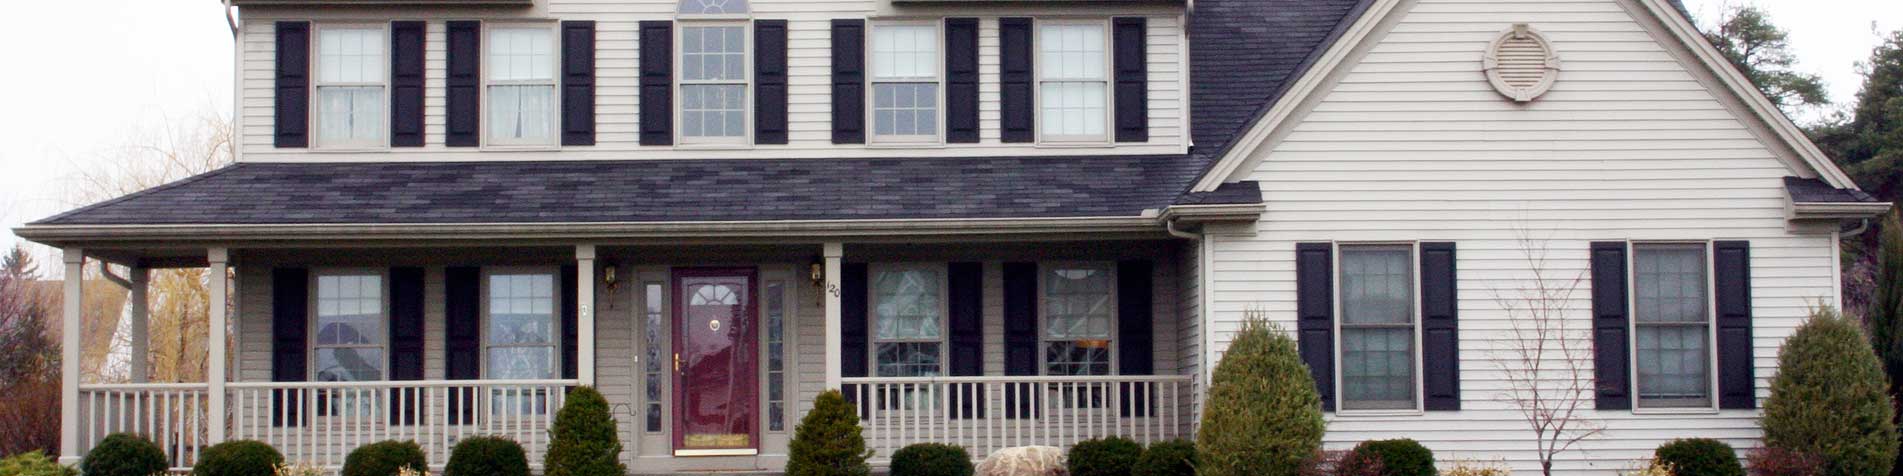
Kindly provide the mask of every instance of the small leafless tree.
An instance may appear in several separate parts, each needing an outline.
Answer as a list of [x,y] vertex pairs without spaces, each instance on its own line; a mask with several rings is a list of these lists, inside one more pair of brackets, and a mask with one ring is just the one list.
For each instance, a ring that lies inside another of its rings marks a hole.
[[1511,324],[1511,338],[1501,341],[1505,359],[1497,360],[1508,383],[1507,396],[1533,432],[1543,475],[1552,476],[1554,459],[1582,441],[1600,434],[1604,427],[1588,417],[1595,379],[1587,365],[1591,357],[1590,323],[1579,325],[1569,318],[1569,306],[1585,281],[1585,273],[1556,271],[1548,260],[1548,240],[1535,238],[1523,229],[1517,233],[1517,243],[1530,277],[1515,280],[1515,289],[1495,289],[1494,297]]

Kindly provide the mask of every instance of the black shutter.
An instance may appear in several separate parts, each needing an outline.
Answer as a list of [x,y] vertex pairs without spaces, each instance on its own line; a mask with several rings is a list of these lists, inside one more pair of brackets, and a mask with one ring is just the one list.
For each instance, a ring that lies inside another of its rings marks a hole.
[[[390,352],[389,360],[391,380],[410,381],[424,379],[424,269],[415,267],[394,267],[389,270],[390,280],[389,286],[391,319],[389,332]],[[389,406],[392,418],[404,424],[414,424],[423,404],[423,395],[413,390],[392,390]]]
[[[982,264],[975,262],[955,262],[948,264],[947,278],[948,296],[948,321],[950,346],[949,373],[953,376],[983,376],[983,277]],[[950,409],[952,418],[982,418],[984,414],[983,404],[976,403],[984,398],[979,385],[959,384],[952,397],[957,406]]]
[[561,370],[563,379],[576,379],[578,374],[578,296],[579,286],[576,265],[565,265],[560,267],[559,281],[563,293],[561,304],[562,366]]
[[[841,318],[841,376],[846,377],[868,377],[869,344],[869,316],[868,271],[866,263],[842,263],[840,280]],[[844,385],[841,390],[848,401],[863,405],[869,405],[870,401],[861,401],[859,393],[866,391],[854,385]]]
[[424,145],[425,45],[426,23],[422,21],[395,21],[391,27],[391,121],[390,142],[392,147],[420,147]]
[[[275,382],[301,382],[307,380],[307,348],[309,300],[309,274],[306,268],[277,268],[273,270],[272,320],[272,355],[271,380]],[[273,401],[272,426],[300,426],[303,422],[299,392],[279,389],[271,392]]]
[[1033,98],[1033,49],[1032,20],[1028,18],[1000,18],[999,22],[1000,48],[1000,65],[1001,141],[1009,144],[1035,141]]
[[596,124],[595,99],[595,21],[563,21],[561,25],[562,71],[562,139],[562,145],[577,146],[594,145]]
[[[1015,376],[1038,375],[1038,315],[1037,311],[1038,269],[1036,263],[1024,262],[1003,263],[1003,319],[1005,351],[1005,374]],[[1008,384],[1004,386],[1006,418],[1037,418],[1041,386],[1034,384]]]
[[945,20],[946,88],[946,142],[951,143],[975,143],[980,141],[979,111],[978,20],[974,18],[949,18]]
[[640,144],[645,145],[672,145],[672,43],[672,22],[663,20],[639,22],[640,88]]
[[1456,245],[1451,242],[1428,242],[1420,244],[1420,288],[1421,298],[1424,407],[1430,411],[1446,411],[1459,410],[1461,405],[1458,324],[1458,291]]
[[1720,409],[1756,409],[1755,389],[1749,241],[1719,241],[1714,243],[1717,317],[1717,338]]
[[481,25],[479,21],[449,21],[447,25],[446,89],[445,106],[445,145],[451,147],[474,147],[480,144],[480,63]]
[[1298,243],[1297,248],[1297,319],[1299,352],[1309,368],[1325,411],[1333,411],[1337,408],[1334,380],[1334,331],[1332,243]]
[[[450,267],[445,270],[445,379],[450,380],[475,380],[481,378],[480,371],[481,322],[480,315],[480,269],[475,267]],[[466,389],[453,387],[448,390],[449,406],[448,417],[452,424],[470,420],[475,409],[476,395]]]
[[865,142],[864,77],[864,20],[854,19],[834,19],[832,23],[831,43],[832,53],[832,138],[834,144],[857,144]]
[[1114,104],[1115,132],[1115,142],[1148,142],[1146,27],[1146,19],[1141,17],[1121,17],[1113,19],[1113,68],[1115,76]]
[[[1116,296],[1118,321],[1117,334],[1119,365],[1118,371],[1122,375],[1154,375],[1153,328],[1153,263],[1147,260],[1126,260],[1118,263]],[[1121,383],[1121,416],[1152,416],[1153,404],[1160,386],[1150,383]]]
[[755,105],[754,144],[786,144],[788,140],[788,110],[787,20],[755,20],[754,28],[755,69],[754,73]]
[[276,23],[275,67],[274,146],[282,148],[303,148],[309,146],[310,64],[310,22],[283,21]]
[[1590,244],[1591,289],[1593,316],[1595,385],[1595,408],[1601,410],[1622,410],[1631,408],[1628,347],[1627,248],[1625,242],[1594,242]]

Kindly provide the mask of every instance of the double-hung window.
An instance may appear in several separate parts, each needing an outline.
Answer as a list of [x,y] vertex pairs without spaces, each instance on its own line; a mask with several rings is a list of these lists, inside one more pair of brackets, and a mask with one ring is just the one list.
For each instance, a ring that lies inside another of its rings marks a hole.
[[938,140],[939,122],[939,90],[940,64],[943,60],[939,52],[938,27],[932,24],[883,24],[873,26],[871,53],[872,70],[871,83],[873,137],[875,141],[904,142],[932,142]]
[[1037,43],[1039,52],[1037,63],[1039,83],[1038,93],[1041,140],[1049,142],[1102,142],[1107,140],[1106,127],[1110,91],[1107,84],[1108,66],[1106,25],[1102,22],[1060,22],[1040,23]]
[[[559,366],[558,354],[559,332],[557,326],[555,276],[552,272],[498,272],[488,276],[487,323],[483,334],[487,363],[486,378],[502,380],[535,380],[557,378]],[[516,410],[531,413],[546,411],[545,396],[528,389],[497,388],[492,396],[499,412],[513,404]]]
[[316,88],[317,102],[317,146],[322,147],[345,148],[370,148],[387,146],[386,133],[386,51],[385,30],[381,27],[320,27],[318,31]]
[[1110,264],[1084,263],[1052,265],[1045,275],[1043,286],[1043,326],[1041,338],[1044,357],[1044,374],[1049,375],[1076,376],[1111,375],[1113,371],[1111,354],[1115,320],[1114,281]]
[[1633,245],[1632,267],[1633,322],[1636,384],[1640,408],[1709,407],[1712,402],[1710,289],[1707,249],[1704,244],[1640,244]]
[[[871,277],[873,349],[876,377],[925,377],[943,375],[944,328],[946,287],[942,267],[896,265],[876,270]],[[923,406],[927,394],[913,389],[899,389],[880,396],[883,406],[890,408]]]
[[1340,273],[1339,277],[1341,404],[1344,410],[1411,410],[1417,408],[1416,349],[1418,321],[1415,317],[1413,250],[1412,245],[1347,245],[1340,248]]
[[499,145],[554,145],[557,107],[555,64],[555,41],[550,27],[495,27],[488,30],[486,75],[487,83],[487,126],[489,143]]
[[748,132],[748,49],[747,26],[722,23],[700,24],[687,23],[680,28],[680,131],[682,144],[745,144]]
[[[382,275],[374,273],[324,273],[317,276],[312,358],[314,380],[322,382],[359,382],[383,380],[386,360],[385,303],[383,297]],[[324,415],[367,414],[375,403],[348,392],[330,394],[323,392],[319,404]]]

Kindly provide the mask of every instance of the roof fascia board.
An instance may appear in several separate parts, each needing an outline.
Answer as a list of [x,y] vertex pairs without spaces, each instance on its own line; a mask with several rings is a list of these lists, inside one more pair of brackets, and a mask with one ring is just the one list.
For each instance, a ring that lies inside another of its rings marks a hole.
[[1872,218],[1888,212],[1893,204],[1886,202],[1788,202],[1787,217],[1793,220],[1824,219],[1857,219]]

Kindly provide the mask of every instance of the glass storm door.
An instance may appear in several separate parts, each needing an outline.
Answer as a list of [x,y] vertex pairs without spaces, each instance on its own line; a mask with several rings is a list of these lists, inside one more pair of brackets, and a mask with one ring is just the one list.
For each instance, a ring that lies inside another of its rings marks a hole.
[[725,455],[757,453],[759,434],[757,408],[757,332],[753,294],[755,271],[751,269],[687,269],[675,270],[675,403],[674,447],[677,455]]

